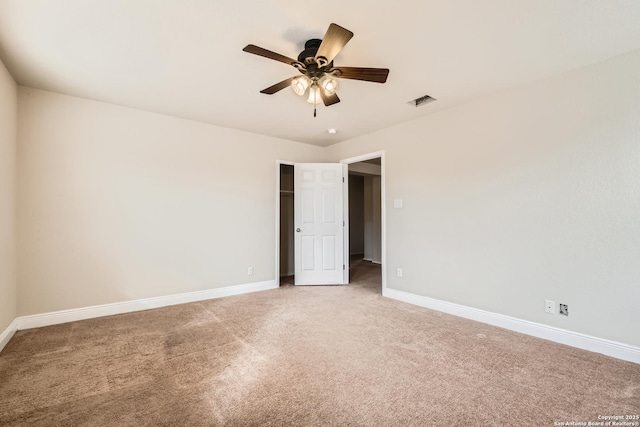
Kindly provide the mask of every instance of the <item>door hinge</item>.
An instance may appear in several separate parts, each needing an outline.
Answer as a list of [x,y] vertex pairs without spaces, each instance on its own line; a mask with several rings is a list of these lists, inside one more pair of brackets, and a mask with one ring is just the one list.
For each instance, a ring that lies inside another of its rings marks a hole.
[[344,219],[343,221],[343,227],[346,225]]
[[343,264],[343,272],[346,268],[345,267],[345,264]]
[[342,177],[342,181],[344,184],[345,180],[344,177]]

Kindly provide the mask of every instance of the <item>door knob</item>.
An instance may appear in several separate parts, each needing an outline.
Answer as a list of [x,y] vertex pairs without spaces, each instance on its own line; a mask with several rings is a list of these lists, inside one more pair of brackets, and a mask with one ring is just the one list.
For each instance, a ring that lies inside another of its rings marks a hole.
[[296,232],[301,232],[301,229],[300,228],[296,228]]

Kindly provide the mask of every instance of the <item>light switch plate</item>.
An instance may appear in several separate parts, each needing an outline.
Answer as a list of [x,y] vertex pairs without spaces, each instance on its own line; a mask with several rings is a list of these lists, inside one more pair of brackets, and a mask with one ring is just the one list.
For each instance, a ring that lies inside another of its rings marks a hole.
[[394,200],[393,204],[394,208],[398,209],[403,208],[403,199],[394,199]]

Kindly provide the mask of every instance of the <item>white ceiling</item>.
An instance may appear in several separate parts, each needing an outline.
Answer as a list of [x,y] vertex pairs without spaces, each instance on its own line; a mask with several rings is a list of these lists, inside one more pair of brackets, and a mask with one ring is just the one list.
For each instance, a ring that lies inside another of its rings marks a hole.
[[[292,140],[325,146],[518,85],[640,49],[640,1],[636,0],[361,0],[308,2],[285,0],[28,0],[0,0],[0,57],[19,84],[42,89]],[[295,69],[282,63],[242,52],[244,46],[251,43],[296,59],[308,38],[321,38],[332,21],[356,33],[335,60],[336,65],[390,68],[387,84],[342,80],[338,93],[342,102],[330,107],[318,106],[318,117],[313,119],[312,106],[288,89],[269,96],[258,91],[297,73]],[[418,108],[407,105],[407,101],[429,93],[439,101]],[[338,134],[328,135],[327,128],[337,128]]]

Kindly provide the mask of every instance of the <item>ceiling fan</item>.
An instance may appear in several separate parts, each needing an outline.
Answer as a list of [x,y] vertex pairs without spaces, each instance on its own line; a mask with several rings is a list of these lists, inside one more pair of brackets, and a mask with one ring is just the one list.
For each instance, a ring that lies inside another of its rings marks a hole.
[[340,78],[385,83],[390,69],[374,68],[334,66],[333,60],[336,56],[353,36],[352,32],[332,22],[329,27],[323,39],[310,39],[305,44],[305,48],[298,56],[296,60],[251,44],[246,46],[243,51],[285,63],[297,69],[303,75],[290,77],[259,92],[271,95],[291,85],[296,94],[303,97],[309,87],[308,102],[314,104],[314,117],[316,116],[315,105],[322,101],[326,107],[341,102],[336,93],[339,84],[334,78]]

